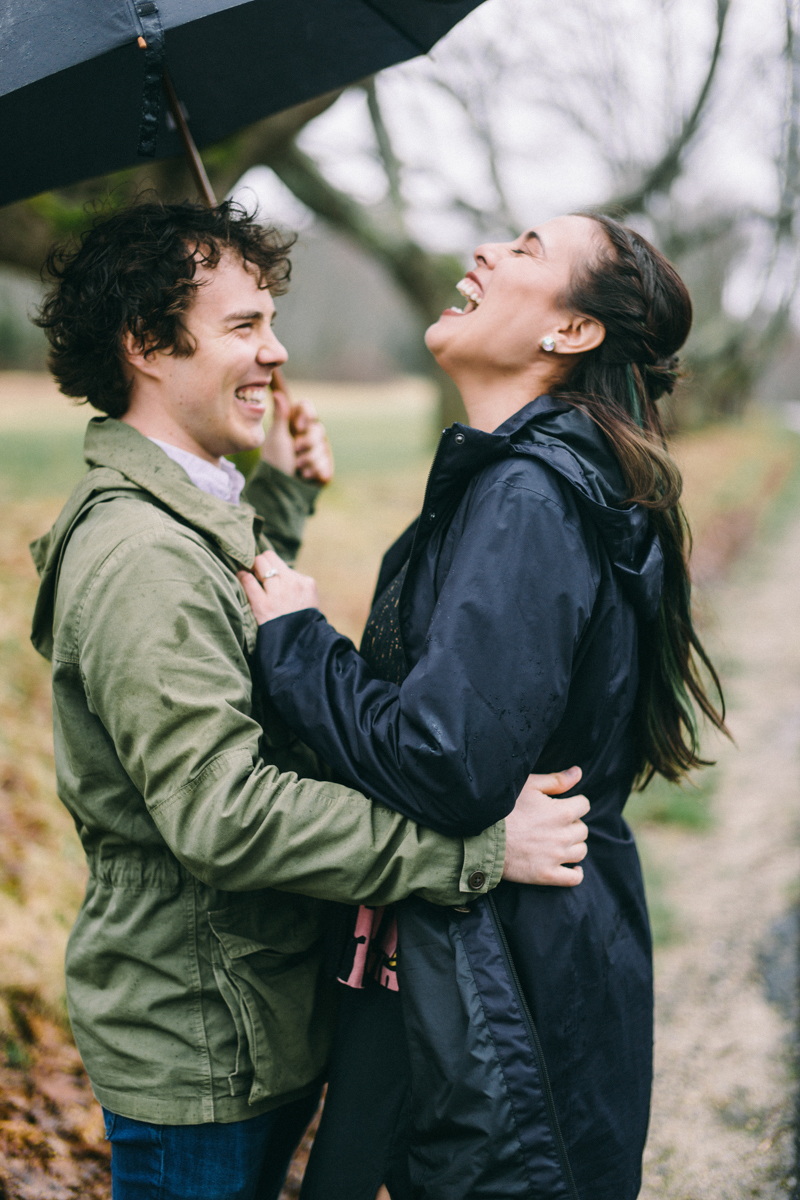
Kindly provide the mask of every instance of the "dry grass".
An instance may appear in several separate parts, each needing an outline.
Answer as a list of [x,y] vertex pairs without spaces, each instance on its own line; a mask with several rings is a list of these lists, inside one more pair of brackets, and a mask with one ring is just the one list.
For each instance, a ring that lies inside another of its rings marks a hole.
[[26,545],[57,515],[58,503],[4,504],[0,524],[0,798],[0,840],[0,956],[3,988],[35,990],[53,1012],[63,1011],[63,949],[83,889],[86,868],[73,823],[56,796],[54,785],[49,665],[36,654],[29,642],[30,618],[38,581]]
[[684,435],[674,440],[673,451],[684,476],[684,502],[694,536],[693,575],[696,582],[706,583],[721,577],[729,564],[752,538],[771,500],[781,489],[798,462],[798,438],[763,419],[752,418],[745,423],[730,424]]
[[73,823],[56,796],[54,783],[49,665],[35,653],[29,641],[30,617],[38,583],[26,544],[57,516],[58,501],[34,501],[0,507],[0,964],[0,1195],[13,1200],[66,1200],[73,1197],[105,1199],[108,1195],[107,1151],[103,1142],[102,1118],[65,1028],[63,962],[65,942],[82,897],[86,868]]

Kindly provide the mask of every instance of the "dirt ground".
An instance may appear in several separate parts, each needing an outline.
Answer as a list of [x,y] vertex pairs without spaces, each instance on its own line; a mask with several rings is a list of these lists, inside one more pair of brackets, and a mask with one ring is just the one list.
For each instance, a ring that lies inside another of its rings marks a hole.
[[708,637],[725,672],[730,727],[738,745],[719,747],[721,774],[713,808],[714,826],[702,835],[652,827],[641,834],[645,852],[661,874],[663,890],[676,922],[675,942],[657,951],[656,1080],[642,1200],[737,1200],[794,1196],[797,984],[797,906],[800,859],[797,775],[800,744],[800,516],[796,510],[779,535],[749,553],[726,583],[713,589],[705,600],[716,616]]

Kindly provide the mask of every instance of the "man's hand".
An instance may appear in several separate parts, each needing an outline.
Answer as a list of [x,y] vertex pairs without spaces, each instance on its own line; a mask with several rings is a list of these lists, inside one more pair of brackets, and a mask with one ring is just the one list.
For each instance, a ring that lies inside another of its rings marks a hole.
[[296,457],[295,473],[307,480],[325,485],[333,479],[334,465],[332,452],[324,426],[317,416],[313,406],[307,401],[300,401],[291,408],[290,415],[290,428],[294,436],[294,446]]
[[274,551],[266,551],[255,559],[252,572],[239,572],[237,576],[247,596],[257,622],[260,625],[279,616],[309,608],[319,608],[319,602],[316,582],[313,578],[300,574],[288,567]]
[[529,775],[512,811],[506,819],[506,852],[503,878],[521,883],[571,887],[583,882],[583,870],[580,866],[568,867],[563,864],[581,862],[587,854],[586,840],[588,833],[587,825],[580,819],[591,809],[588,800],[582,795],[559,799],[562,793],[577,785],[583,773],[577,766],[564,771],[547,775]]
[[273,421],[261,450],[261,457],[286,475],[297,475],[309,481],[324,485],[330,482],[333,476],[333,457],[324,426],[319,420],[313,407],[308,401],[300,401],[293,405],[285,392],[276,387],[272,390],[273,400]]

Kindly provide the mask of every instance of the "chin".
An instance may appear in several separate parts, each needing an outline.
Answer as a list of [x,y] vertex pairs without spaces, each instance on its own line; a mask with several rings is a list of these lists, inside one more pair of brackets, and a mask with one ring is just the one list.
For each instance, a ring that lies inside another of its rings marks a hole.
[[442,324],[441,319],[425,330],[424,341],[427,348],[436,359],[444,349],[447,341],[446,331],[441,328]]
[[230,441],[233,448],[226,453],[238,453],[261,448],[266,438],[266,432],[260,423],[258,426],[251,429],[242,429],[231,431]]

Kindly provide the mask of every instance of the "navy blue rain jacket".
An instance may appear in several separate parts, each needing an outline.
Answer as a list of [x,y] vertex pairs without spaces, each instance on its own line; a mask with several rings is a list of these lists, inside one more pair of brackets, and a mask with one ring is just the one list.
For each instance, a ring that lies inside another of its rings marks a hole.
[[400,986],[412,1064],[414,1132],[411,1168],[417,1197],[427,1200],[632,1200],[638,1194],[649,1107],[652,1063],[652,989],[650,936],[637,851],[622,813],[638,765],[635,721],[640,666],[660,601],[663,557],[645,509],[625,502],[624,480],[605,436],[585,413],[542,395],[490,434],[457,423],[443,433],[428,483],[422,515],[385,555],[375,595],[379,595],[409,560],[398,609],[408,674],[401,687],[376,679],[353,647],[313,609],[289,615],[260,626],[257,655],[266,689],[289,724],[350,784],[421,823],[449,835],[472,835],[508,814],[528,775],[579,764],[591,807],[584,883],[572,889],[502,883],[494,894],[457,913],[413,899],[400,906]]

